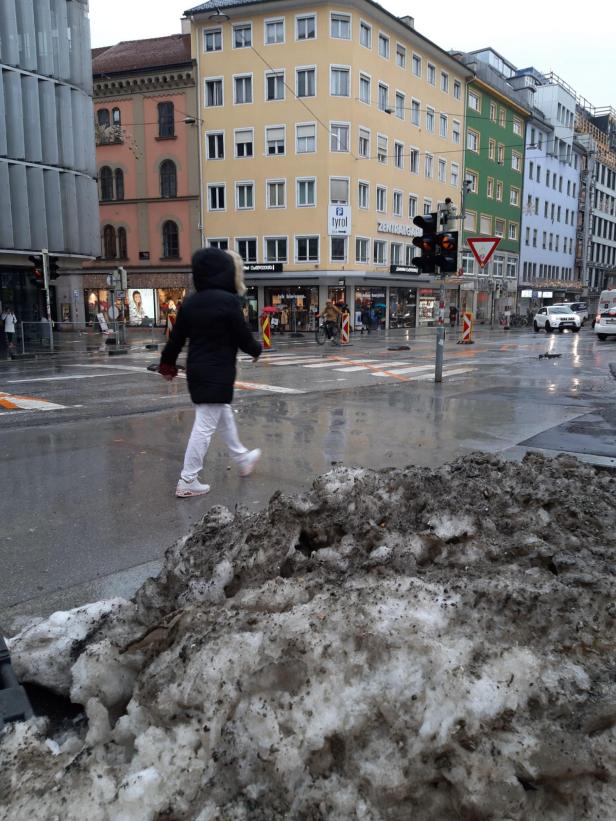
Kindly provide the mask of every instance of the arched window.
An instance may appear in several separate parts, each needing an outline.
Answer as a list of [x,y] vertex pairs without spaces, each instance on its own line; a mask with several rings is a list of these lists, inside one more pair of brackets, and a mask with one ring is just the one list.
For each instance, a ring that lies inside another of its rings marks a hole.
[[121,126],[121,114],[120,109],[116,107],[112,109],[112,121],[114,126]]
[[115,228],[111,225],[105,225],[103,232],[103,256],[107,259],[112,259],[116,258],[116,233]]
[[161,197],[168,198],[175,198],[177,195],[177,175],[176,166],[174,162],[170,160],[165,160],[160,167],[160,183]]
[[162,228],[163,242],[163,258],[179,258],[179,236],[177,224],[173,221],[169,220],[164,223]]
[[109,127],[110,123],[110,117],[108,109],[102,108],[97,111],[97,122],[100,127],[104,128]]
[[169,138],[174,136],[174,104],[171,102],[158,103],[158,121],[159,137],[164,138]]
[[127,233],[124,227],[119,228],[117,233],[118,245],[118,254],[119,258],[124,260],[128,258],[127,247]]
[[116,169],[114,173],[115,179],[115,196],[116,200],[124,200],[124,177],[122,169]]
[[109,201],[113,199],[113,176],[111,168],[107,166],[105,166],[100,169],[99,175],[100,179],[101,197],[101,201]]

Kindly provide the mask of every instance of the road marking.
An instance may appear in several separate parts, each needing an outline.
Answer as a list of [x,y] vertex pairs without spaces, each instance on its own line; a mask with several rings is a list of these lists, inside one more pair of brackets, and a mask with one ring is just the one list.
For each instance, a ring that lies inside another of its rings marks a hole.
[[28,410],[45,410],[64,409],[66,406],[41,399],[31,397],[21,396],[0,392],[0,407],[9,410],[15,410],[19,409]]
[[348,360],[343,358],[337,358],[333,361],[322,362],[315,364],[308,364],[303,367],[316,369],[318,368],[339,367],[347,362],[349,366],[353,366],[361,364],[367,364],[377,362],[377,360],[371,359]]
[[[341,372],[352,372],[365,371],[369,369],[364,365],[354,366],[335,369],[338,371]],[[400,361],[398,362],[385,363],[390,369],[392,365],[393,366],[398,367],[411,365],[411,362],[404,362]]]
[[93,374],[71,375],[48,377],[44,377],[13,380],[8,380],[5,384],[16,384],[33,382],[56,381],[74,380],[92,378],[111,377],[113,374],[104,373],[106,374]]
[[390,369],[386,370],[372,371],[372,376],[387,377],[394,375],[404,375],[421,372],[429,369],[433,367],[432,365],[426,365],[422,366],[413,366],[413,367]]
[[138,372],[141,373],[147,372],[147,369],[142,366],[114,365],[101,364],[82,364],[78,365],[66,365],[66,367],[113,370],[118,371]]
[[251,382],[237,381],[235,383],[235,387],[247,390],[261,390],[269,392],[287,394],[303,394],[306,392],[304,391],[296,389]]
[[[452,376],[459,375],[476,371],[476,368],[457,368],[450,370],[445,370],[443,373],[443,377],[447,377]],[[413,381],[422,381],[431,380],[434,378],[433,374],[426,374],[413,377]]]

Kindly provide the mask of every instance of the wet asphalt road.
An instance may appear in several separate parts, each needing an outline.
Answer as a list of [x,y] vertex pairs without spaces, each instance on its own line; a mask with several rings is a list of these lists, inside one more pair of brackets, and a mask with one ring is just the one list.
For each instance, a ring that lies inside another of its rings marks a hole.
[[[600,465],[616,465],[616,383],[608,366],[616,361],[616,342],[599,343],[592,333],[554,335],[480,330],[474,346],[458,346],[454,334],[447,339],[443,385],[433,384],[434,336],[403,332],[357,337],[349,348],[319,348],[308,336],[295,342],[275,340],[277,348],[255,367],[245,356],[240,359],[235,407],[241,436],[248,447],[261,447],[265,453],[256,475],[245,481],[235,475],[218,439],[213,441],[203,478],[213,486],[208,497],[178,501],[173,495],[193,414],[183,378],[170,385],[145,368],[159,356],[136,343],[127,356],[109,357],[106,349],[88,350],[85,338],[65,343],[57,356],[31,361],[0,362],[0,454],[3,478],[0,505],[1,528],[0,621],[7,633],[25,618],[115,594],[129,594],[147,574],[155,572],[164,550],[213,504],[259,509],[278,488],[290,493],[308,487],[315,476],[336,464],[375,467],[436,464],[478,449],[520,458],[527,449],[571,452]],[[538,360],[539,353],[561,353],[559,358]],[[408,343],[410,351],[387,350]]]

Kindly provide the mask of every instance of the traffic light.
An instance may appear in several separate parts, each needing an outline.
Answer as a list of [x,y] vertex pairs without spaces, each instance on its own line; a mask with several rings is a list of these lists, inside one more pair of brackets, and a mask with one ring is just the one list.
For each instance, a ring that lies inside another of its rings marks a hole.
[[430,213],[422,216],[417,216],[413,218],[413,223],[422,229],[422,235],[413,238],[412,243],[421,250],[421,256],[412,258],[412,264],[418,269],[420,273],[434,273],[436,262],[435,256],[436,252],[436,237],[438,213]]
[[58,258],[50,255],[48,263],[49,265],[49,277],[50,281],[56,279],[60,276]]
[[30,274],[31,281],[36,287],[44,288],[44,268],[42,256],[38,256],[30,255],[29,258],[32,264],[33,268]]
[[436,234],[436,239],[437,251],[435,259],[436,263],[439,267],[441,273],[455,273],[458,269],[458,231],[447,231]]

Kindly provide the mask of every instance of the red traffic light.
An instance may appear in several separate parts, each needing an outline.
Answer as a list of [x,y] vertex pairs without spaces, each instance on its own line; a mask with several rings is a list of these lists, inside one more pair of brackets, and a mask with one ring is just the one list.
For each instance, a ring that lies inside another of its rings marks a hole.
[[437,244],[443,251],[451,253],[457,251],[457,233],[449,232],[451,233],[442,233],[437,235],[436,240]]

